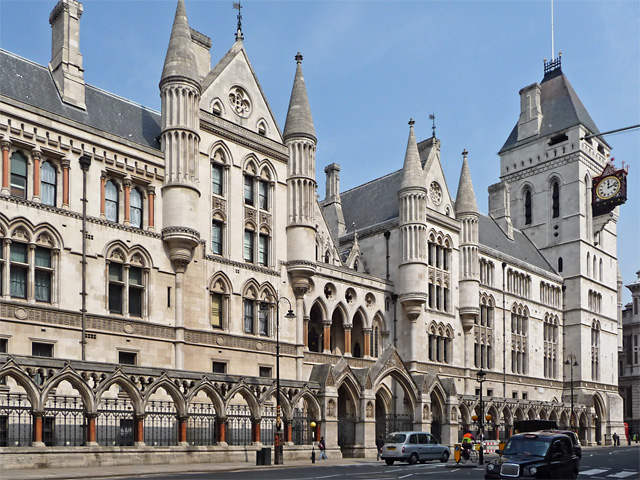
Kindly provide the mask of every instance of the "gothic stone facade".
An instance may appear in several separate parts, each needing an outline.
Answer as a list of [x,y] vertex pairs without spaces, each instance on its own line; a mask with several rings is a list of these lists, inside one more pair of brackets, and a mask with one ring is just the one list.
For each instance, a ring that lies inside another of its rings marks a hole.
[[[501,151],[501,181],[490,188],[490,214],[478,213],[466,152],[455,202],[444,178],[437,137],[417,142],[411,125],[403,169],[348,191],[339,192],[339,164],[327,165],[327,197],[316,201],[316,139],[299,53],[284,131],[276,123],[243,45],[241,28],[229,52],[211,69],[208,37],[189,28],[184,2],[179,0],[160,81],[161,113],[85,84],[79,47],[80,1],[60,0],[51,13],[53,56],[45,67],[2,50],[0,131],[2,154],[0,205],[0,349],[0,451],[7,469],[36,454],[40,465],[81,464],[89,458],[116,463],[160,460],[148,452],[161,449],[163,461],[186,461],[185,451],[213,453],[220,459],[236,458],[273,441],[277,420],[276,404],[277,346],[280,354],[282,428],[286,457],[306,456],[316,436],[323,435],[335,455],[375,456],[375,436],[397,429],[429,429],[446,444],[455,443],[466,429],[478,429],[473,417],[487,415],[486,437],[506,438],[518,419],[553,419],[563,428],[572,424],[586,443],[605,442],[615,430],[622,435],[622,411],[615,370],[618,324],[614,298],[617,293],[616,214],[593,218],[590,212],[591,179],[603,169],[609,147],[602,139],[582,140],[582,135],[598,132],[558,65],[521,93],[522,115]],[[486,371],[484,412],[478,402],[477,371]],[[49,445],[68,446],[69,456],[46,456]],[[576,407],[571,421],[571,392]]]

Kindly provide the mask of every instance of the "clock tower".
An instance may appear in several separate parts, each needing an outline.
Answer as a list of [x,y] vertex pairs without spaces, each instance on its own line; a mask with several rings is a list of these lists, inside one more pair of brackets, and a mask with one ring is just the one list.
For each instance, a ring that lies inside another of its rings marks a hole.
[[[617,392],[618,297],[617,222],[620,199],[626,192],[626,176],[616,174],[615,169],[608,170],[610,145],[600,135],[598,129],[563,72],[560,57],[545,64],[544,77],[540,83],[535,83],[520,90],[520,115],[517,123],[500,151],[500,183],[490,188],[506,190],[510,195],[491,197],[489,211],[496,219],[501,211],[509,211],[513,227],[522,230],[540,250],[550,265],[564,278],[562,360],[563,365],[570,353],[576,355],[578,366],[573,369],[575,398],[591,410],[588,418],[576,418],[575,428],[580,428],[583,421],[594,438],[587,438],[588,442],[604,441],[604,434],[611,434],[611,428],[622,425],[622,402]],[[569,367],[565,365],[565,392],[562,401],[570,401]],[[531,294],[532,300],[539,300],[537,284]]]

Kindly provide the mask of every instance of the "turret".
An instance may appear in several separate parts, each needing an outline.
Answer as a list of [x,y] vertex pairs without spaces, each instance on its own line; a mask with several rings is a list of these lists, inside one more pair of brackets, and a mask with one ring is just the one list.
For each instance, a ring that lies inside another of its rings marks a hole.
[[197,204],[200,196],[198,172],[199,132],[199,106],[201,90],[195,56],[191,47],[191,32],[189,27],[183,0],[179,0],[160,83],[160,93],[162,101],[162,147],[165,159],[165,177],[162,189],[163,205],[163,239],[168,243],[171,260],[184,266],[190,262],[193,250],[199,241],[199,233],[196,229]]
[[81,2],[74,0],[60,0],[50,14],[49,21],[52,28],[52,55],[49,67],[59,93],[64,102],[80,108],[85,109],[85,84],[83,74],[82,56],[79,49],[79,30],[80,20],[83,10]]
[[291,276],[294,288],[308,289],[308,280],[315,272],[315,239],[316,235],[315,216],[316,194],[315,167],[316,138],[301,64],[303,57],[299,52],[295,57],[297,65],[283,136],[284,141],[289,150],[289,157],[287,178],[288,202],[287,241],[288,263],[288,271]]
[[160,84],[162,128],[161,139],[165,162],[165,175],[162,189],[163,215],[162,238],[168,248],[169,256],[176,274],[175,279],[175,368],[182,369],[184,364],[184,288],[183,279],[185,271],[193,256],[194,249],[199,243],[200,234],[197,229],[197,208],[200,195],[198,169],[199,141],[199,107],[201,91],[195,55],[191,47],[191,34],[183,0],[178,0],[176,12]]
[[427,190],[422,169],[413,126],[415,122],[412,118],[409,123],[410,129],[402,175],[401,186],[398,192],[399,210],[400,217],[399,222],[401,241],[401,261],[399,267],[398,294],[408,319],[413,322],[419,317],[427,300],[427,227],[426,222]]
[[459,310],[463,328],[467,330],[471,329],[479,313],[478,299],[479,295],[479,269],[478,246],[479,239],[478,228],[479,214],[467,159],[468,151],[462,151],[463,161],[456,198],[455,209],[456,216],[461,225],[460,240],[460,251]]

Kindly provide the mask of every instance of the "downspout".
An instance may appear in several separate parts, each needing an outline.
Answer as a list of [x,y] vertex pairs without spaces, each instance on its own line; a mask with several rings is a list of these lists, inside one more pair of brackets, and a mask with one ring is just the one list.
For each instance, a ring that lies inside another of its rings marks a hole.
[[81,325],[82,334],[81,345],[81,360],[86,361],[86,327],[87,319],[86,298],[87,294],[86,290],[87,260],[86,262],[87,236],[86,228],[87,224],[87,215],[86,211],[87,199],[87,173],[91,164],[92,158],[83,154],[79,159],[80,166],[83,172],[83,192],[82,203],[83,207],[82,214],[82,270],[81,274],[82,278],[81,289],[81,312],[82,316]]
[[384,236],[386,240],[386,279],[388,282],[390,278],[389,261],[390,256],[389,253],[389,245],[390,231],[384,231]]
[[506,262],[502,262],[502,303],[503,325],[503,397],[506,401],[506,336],[506,313],[505,308],[506,304],[505,295],[505,270],[507,265]]

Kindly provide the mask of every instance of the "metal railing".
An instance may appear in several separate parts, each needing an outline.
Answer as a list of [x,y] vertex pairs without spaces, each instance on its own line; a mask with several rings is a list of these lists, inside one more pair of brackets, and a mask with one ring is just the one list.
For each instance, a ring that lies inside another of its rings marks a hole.
[[191,445],[206,446],[211,445],[215,445],[217,441],[217,414],[212,403],[192,403],[189,407],[189,416],[187,424],[187,442]]
[[170,401],[150,401],[145,410],[144,433],[144,440],[147,445],[152,446],[163,446],[176,445],[178,440],[177,423],[177,412],[174,403]]
[[227,421],[226,438],[228,445],[251,445],[252,441],[252,416],[248,406],[240,405],[230,405],[227,411]]
[[98,408],[96,420],[96,439],[98,444],[102,446],[130,446],[134,444],[134,411],[133,406],[128,398],[103,399]]
[[84,445],[86,441],[87,422],[85,413],[85,407],[81,397],[77,396],[54,396],[48,398],[45,407],[45,411],[43,417],[43,428],[42,432],[43,440],[46,446],[77,446]]
[[32,442],[32,408],[25,394],[13,394],[5,393],[0,396],[0,446],[5,447],[29,446]]

